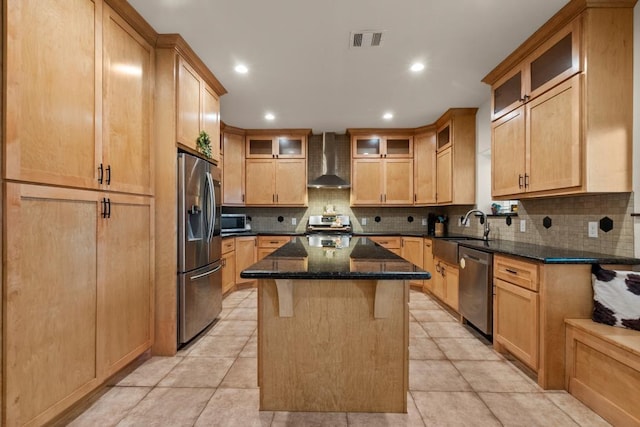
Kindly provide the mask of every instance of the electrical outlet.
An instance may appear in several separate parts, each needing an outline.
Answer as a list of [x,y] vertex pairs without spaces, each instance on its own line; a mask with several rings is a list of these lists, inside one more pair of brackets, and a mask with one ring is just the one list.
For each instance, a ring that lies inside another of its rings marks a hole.
[[297,219],[294,217],[292,217],[291,220],[291,224],[293,225],[297,225]]
[[361,221],[361,225],[367,225],[367,218],[362,218]]
[[593,238],[597,238],[598,236],[598,222],[589,222],[588,225],[588,237]]
[[526,230],[526,220],[522,219],[521,221],[520,219],[520,232],[525,232]]
[[422,218],[422,226],[426,226],[427,224],[427,218]]

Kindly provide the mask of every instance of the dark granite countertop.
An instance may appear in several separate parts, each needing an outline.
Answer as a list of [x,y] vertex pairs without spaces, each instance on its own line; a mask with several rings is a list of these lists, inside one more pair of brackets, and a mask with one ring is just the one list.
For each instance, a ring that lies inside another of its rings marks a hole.
[[243,232],[237,232],[221,233],[221,237],[225,238],[226,237],[231,237],[254,236],[261,236],[265,235],[274,236],[302,236],[306,234],[302,232],[289,232],[275,231],[271,232],[267,231],[258,231],[260,232],[252,231],[245,231]]
[[348,246],[340,247],[340,242],[336,242],[336,247],[317,247],[309,245],[309,240],[305,237],[297,237],[265,258],[241,272],[241,277],[253,279],[265,278],[276,279],[291,279],[384,280],[416,280],[429,279],[432,275],[382,247],[365,237],[351,237]]
[[490,240],[486,242],[482,240],[462,240],[457,243],[462,246],[487,252],[524,257],[532,260],[549,264],[622,264],[629,265],[640,264],[640,259],[627,257],[596,253],[572,249],[565,249],[511,241],[499,240]]

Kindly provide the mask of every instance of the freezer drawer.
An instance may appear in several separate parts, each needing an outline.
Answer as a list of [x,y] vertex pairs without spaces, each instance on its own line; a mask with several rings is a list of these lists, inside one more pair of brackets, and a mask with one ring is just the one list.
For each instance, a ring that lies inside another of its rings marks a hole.
[[209,325],[220,313],[222,309],[222,265],[220,260],[201,269],[178,275],[178,344],[181,345],[189,341]]

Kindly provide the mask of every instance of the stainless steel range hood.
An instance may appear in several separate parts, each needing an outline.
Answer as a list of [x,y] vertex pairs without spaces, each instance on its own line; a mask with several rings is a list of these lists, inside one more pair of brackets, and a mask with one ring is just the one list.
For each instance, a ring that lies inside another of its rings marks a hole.
[[339,158],[339,152],[335,138],[335,133],[331,132],[324,132],[322,140],[322,152],[321,156],[322,168],[322,175],[315,177],[308,182],[308,187],[317,188],[350,188],[350,184],[347,180],[337,175],[337,166]]

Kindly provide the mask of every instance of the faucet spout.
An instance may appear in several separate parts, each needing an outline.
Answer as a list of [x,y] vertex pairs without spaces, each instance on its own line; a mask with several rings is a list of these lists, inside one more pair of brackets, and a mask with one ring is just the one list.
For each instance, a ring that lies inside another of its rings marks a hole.
[[478,213],[482,215],[483,222],[484,226],[483,235],[483,240],[487,241],[488,240],[488,236],[490,232],[490,228],[487,216],[484,212],[478,209],[472,209],[466,213],[462,221],[463,224],[467,224],[469,216],[473,213]]

